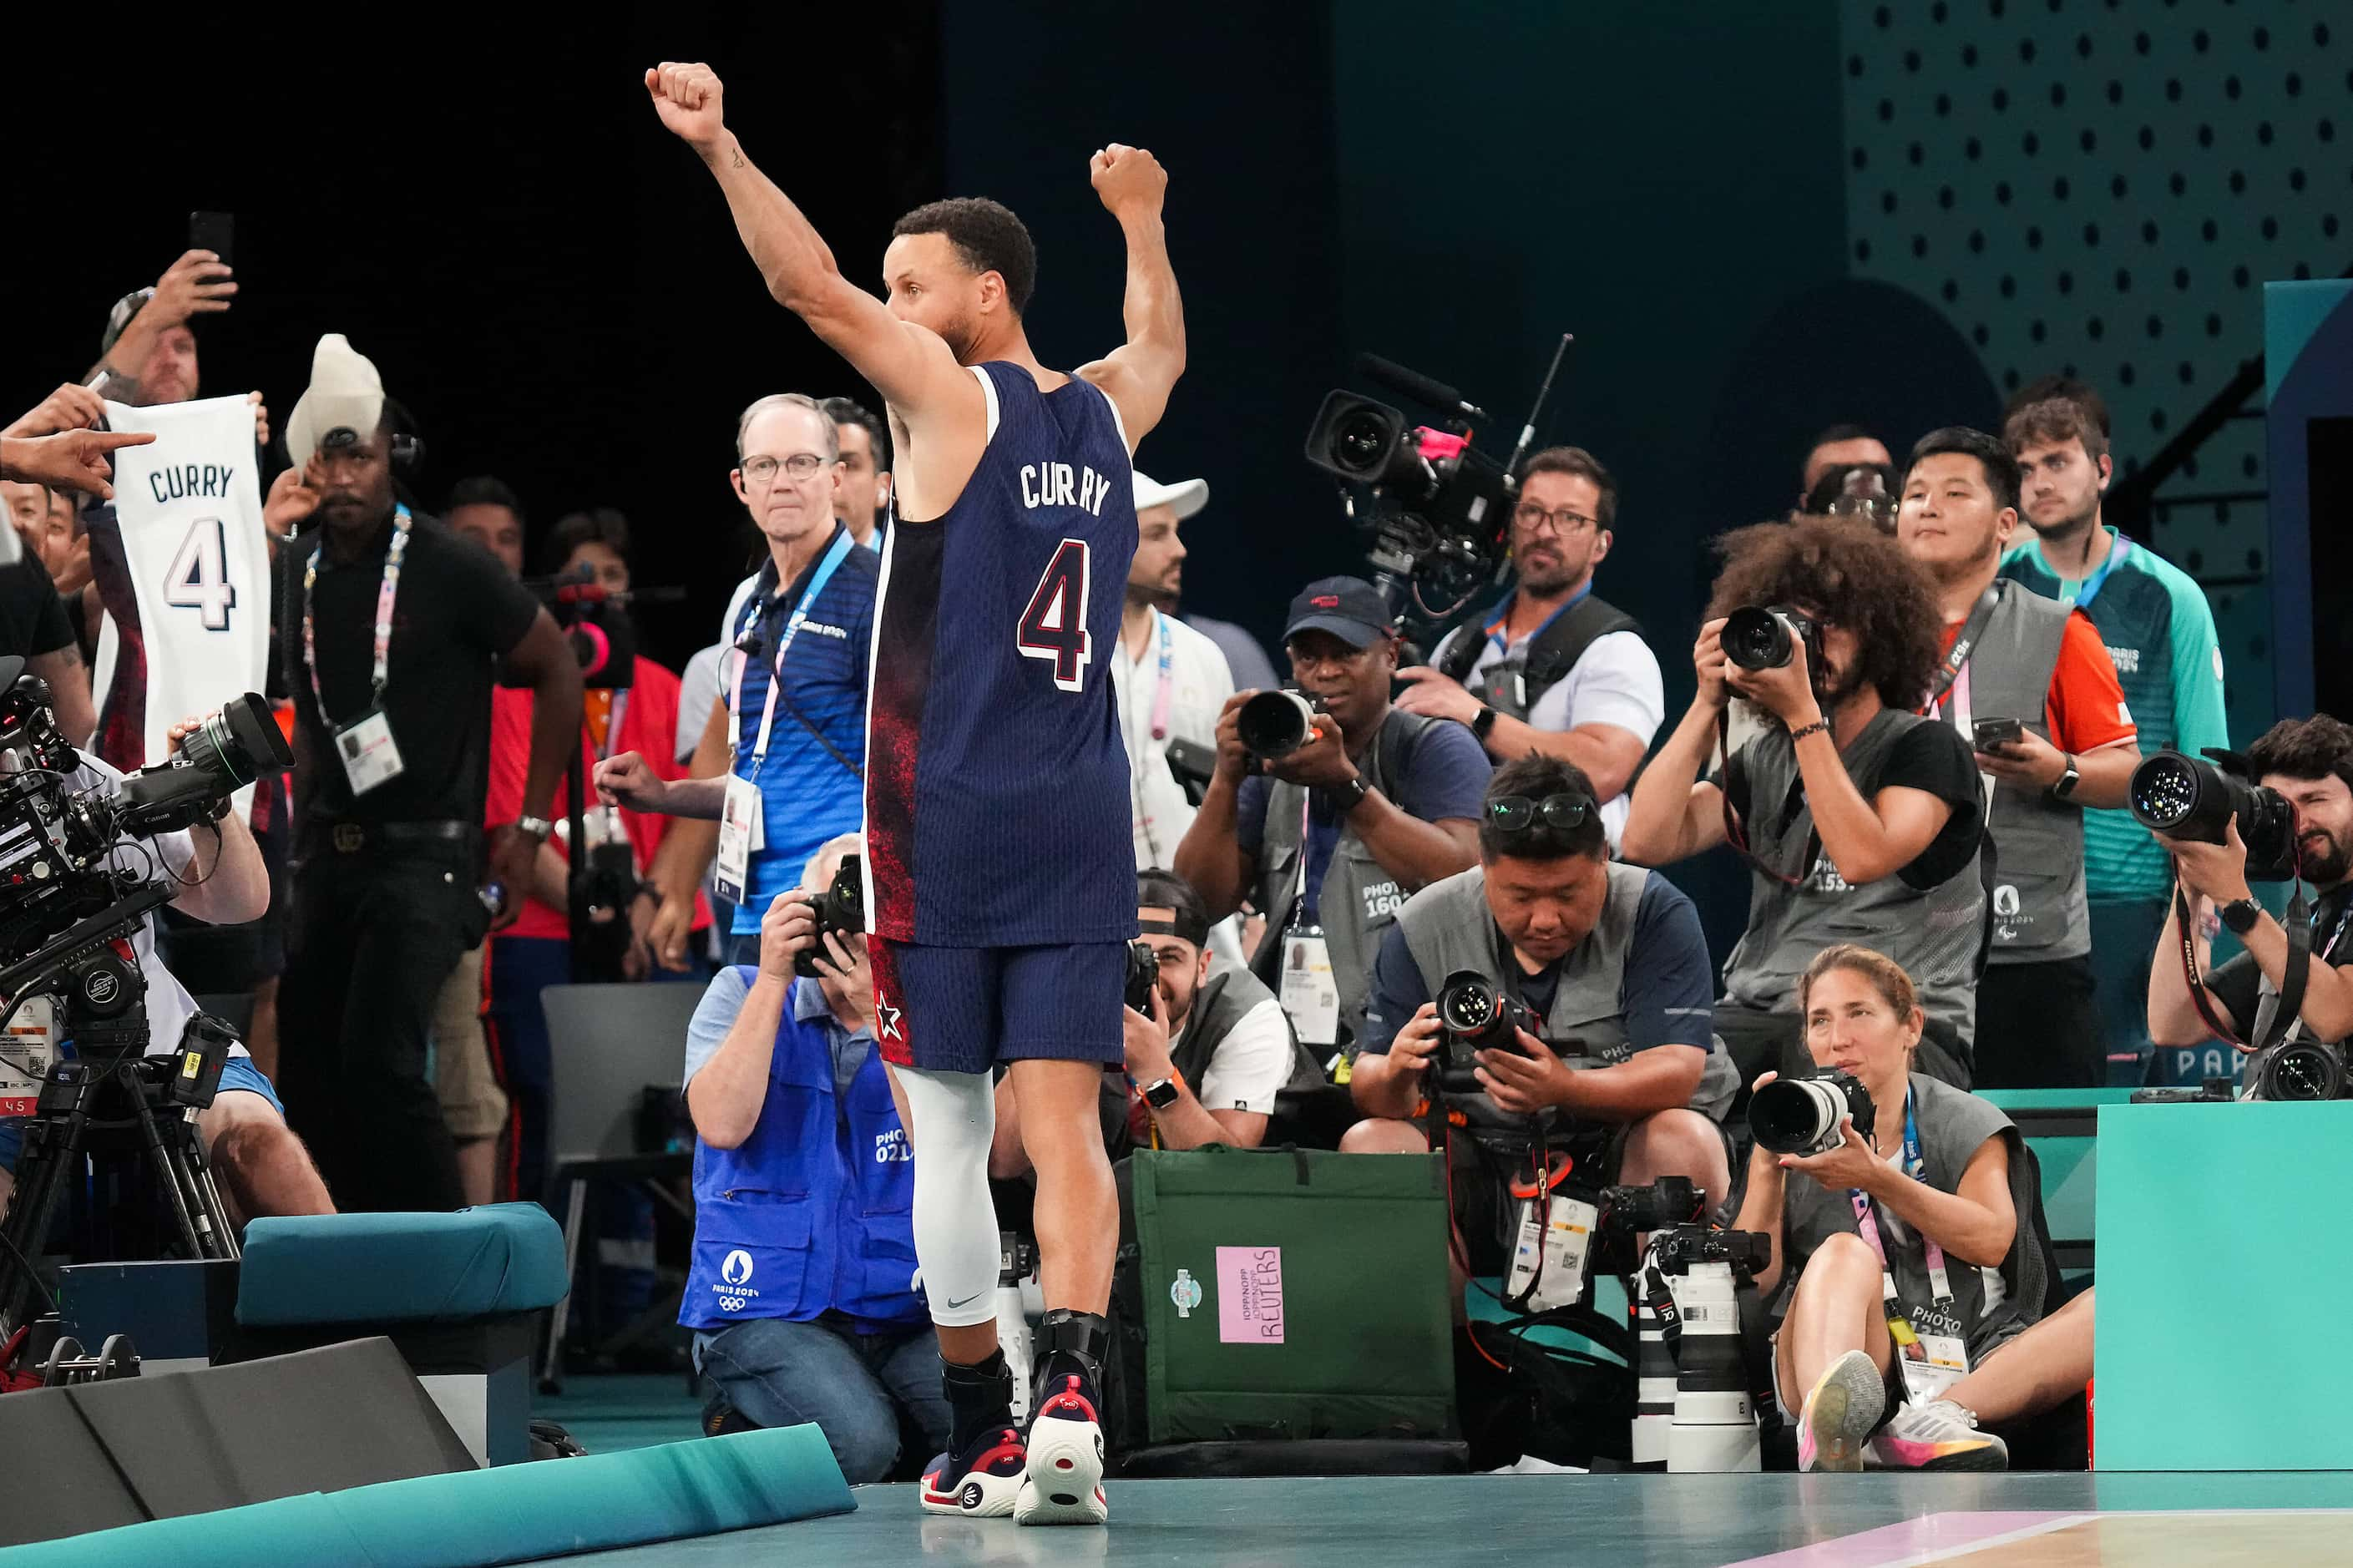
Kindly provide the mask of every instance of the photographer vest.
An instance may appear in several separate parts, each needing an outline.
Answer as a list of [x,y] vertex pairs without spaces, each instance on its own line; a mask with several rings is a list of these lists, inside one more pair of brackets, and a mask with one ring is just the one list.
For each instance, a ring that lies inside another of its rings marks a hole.
[[[1858,888],[1846,883],[1818,843],[1789,734],[1778,725],[1754,737],[1740,752],[1750,790],[1746,829],[1752,853],[1761,861],[1801,880],[1793,888],[1751,867],[1752,894],[1748,924],[1725,964],[1726,995],[1744,1005],[1768,1013],[1795,1014],[1797,981],[1822,948],[1849,942],[1872,948],[1896,961],[1913,980],[1924,1011],[1953,1026],[1965,1047],[1974,1040],[1974,999],[1987,898],[1981,876],[1966,868],[1931,889],[1914,889],[1896,872]],[[1876,792],[1882,769],[1898,739],[1917,726],[1939,721],[1883,709],[1840,754],[1843,768],[1866,800]]]
[[[1382,936],[1407,896],[1396,878],[1381,866],[1344,819],[1319,894],[1319,921],[1325,938],[1345,1041],[1361,1034],[1371,969]],[[1305,859],[1303,816],[1309,792],[1297,784],[1271,780],[1259,857],[1253,903],[1266,917],[1266,930],[1250,967],[1261,981],[1271,983],[1281,972],[1283,937],[1303,889]],[[1403,776],[1414,745],[1440,721],[1390,710],[1359,764],[1365,784],[1395,801],[1395,781]]]
[[[1641,899],[1655,871],[1612,861],[1605,866],[1608,881],[1600,914],[1592,931],[1559,961],[1555,992],[1544,1021],[1547,1041],[1581,1044],[1582,1053],[1562,1057],[1572,1069],[1592,1069],[1622,1064],[1633,1055],[1623,1020],[1623,996],[1627,966],[1635,960],[1634,931]],[[1397,918],[1418,971],[1434,1000],[1452,975],[1467,970],[1517,995],[1517,962],[1507,959],[1484,892],[1484,868],[1476,867],[1429,886],[1408,900]],[[1712,1118],[1720,1117],[1738,1090],[1737,1075],[1729,1057],[1712,1037],[1707,1065],[1688,1106]]]
[[[2089,914],[2084,884],[2084,810],[2079,804],[2055,800],[2044,790],[2022,790],[1996,783],[1990,789],[1988,829],[1994,848],[1993,944],[1989,963],[2012,964],[2078,957],[2090,951]],[[2000,581],[1996,606],[1954,689],[1944,699],[1944,713],[1968,734],[1970,723],[1987,719],[2015,718],[2031,732],[2055,745],[2048,725],[2047,700],[2071,610],[2014,582]],[[1956,700],[1966,687],[1966,712]]]
[[[1947,1254],[1948,1300],[1939,1301],[1918,1230],[1892,1219],[1887,1205],[1878,1205],[1875,1215],[1902,1309],[1919,1334],[1952,1334],[1964,1342],[1973,1369],[1993,1350],[2040,1320],[2049,1288],[2044,1237],[2036,1230],[2042,1205],[2034,1168],[2016,1125],[1989,1101],[1915,1071],[1909,1079],[1920,1143],[1923,1184],[1941,1193],[1955,1194],[1970,1160],[1989,1138],[2000,1137],[2008,1147],[2008,1184],[2017,1222],[2011,1247],[1998,1267],[1971,1267]],[[1806,1262],[1832,1234],[1861,1234],[1852,1201],[1846,1189],[1828,1190],[1810,1178],[1792,1173],[1786,1180],[1781,1226],[1788,1261],[1770,1310],[1777,1319],[1783,1311]],[[1904,1106],[1876,1106],[1880,1125],[1902,1124]]]
[[[1220,968],[1197,992],[1183,1034],[1171,1049],[1172,1065],[1198,1097],[1219,1047],[1245,1016],[1275,996],[1254,974],[1240,969]],[[1107,1072],[1100,1103],[1106,1146],[1114,1161],[1136,1146],[1129,1111],[1132,1102],[1124,1079]],[[1293,1040],[1293,1073],[1284,1088],[1294,1090],[1320,1084],[1324,1077],[1314,1057]]]
[[[1487,615],[1456,627],[1433,652],[1431,664],[1501,715],[1523,721],[1549,689],[1567,676],[1593,641],[1616,631],[1641,631],[1634,618],[1588,592],[1556,614],[1518,651],[1510,651],[1473,676],[1483,647],[1496,628]],[[1496,617],[1508,612],[1512,601],[1507,599],[1488,615]]]

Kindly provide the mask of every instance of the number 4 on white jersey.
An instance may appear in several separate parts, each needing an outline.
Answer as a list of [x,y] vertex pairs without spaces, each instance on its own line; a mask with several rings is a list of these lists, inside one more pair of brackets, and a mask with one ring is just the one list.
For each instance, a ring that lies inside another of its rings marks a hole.
[[237,589],[228,579],[226,564],[225,530],[219,518],[205,518],[195,521],[167,572],[164,601],[169,606],[198,609],[202,614],[203,625],[211,631],[227,631],[230,626],[230,613],[237,604]]
[[1086,668],[1092,659],[1092,635],[1086,624],[1091,584],[1091,552],[1085,540],[1064,538],[1047,566],[1018,624],[1017,640],[1022,656],[1050,661],[1055,685],[1069,692],[1083,691]]

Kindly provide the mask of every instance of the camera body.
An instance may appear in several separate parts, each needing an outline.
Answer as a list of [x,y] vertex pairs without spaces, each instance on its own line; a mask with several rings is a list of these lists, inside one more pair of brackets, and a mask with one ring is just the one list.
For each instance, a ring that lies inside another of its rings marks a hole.
[[1159,958],[1151,945],[1141,940],[1133,940],[1127,946],[1124,988],[1124,1005],[1148,1018],[1153,1016],[1153,995],[1159,972]]
[[1518,1029],[1542,1038],[1542,1022],[1527,1005],[1473,970],[1450,974],[1435,1003],[1440,1035],[1440,1058],[1433,1065],[1432,1086],[1442,1094],[1465,1099],[1483,1092],[1476,1079],[1478,1050],[1512,1047]]
[[1818,620],[1788,605],[1767,606],[1744,606],[1732,611],[1721,630],[1718,640],[1728,660],[1736,667],[1752,671],[1782,668],[1791,662],[1796,647],[1803,645],[1810,674],[1818,678],[1822,668]]
[[1644,1186],[1610,1186],[1602,1190],[1599,1200],[1603,1225],[1631,1234],[1659,1231],[1704,1223],[1705,1199],[1704,1190],[1686,1177],[1666,1176]]
[[826,939],[829,933],[849,938],[862,937],[866,931],[862,857],[844,856],[828,889],[809,900],[815,924],[812,945],[795,954],[795,974],[807,978],[819,978],[816,961],[827,956]]
[[1778,1079],[1754,1092],[1749,1108],[1750,1131],[1757,1145],[1776,1153],[1805,1157],[1825,1152],[1841,1143],[1841,1119],[1851,1116],[1856,1131],[1868,1140],[1875,1131],[1875,1106],[1868,1090],[1853,1075],[1833,1069],[1821,1069],[1807,1074]]
[[2212,843],[2226,842],[2228,826],[2235,820],[2247,852],[2245,873],[2251,879],[2281,880],[2294,877],[2296,868],[2296,837],[2294,808],[2281,794],[2253,782],[2248,763],[2233,752],[2209,748],[2197,759],[2168,748],[2147,755],[2135,769],[2129,783],[2128,805],[2137,820],[2152,830],[2178,837]]

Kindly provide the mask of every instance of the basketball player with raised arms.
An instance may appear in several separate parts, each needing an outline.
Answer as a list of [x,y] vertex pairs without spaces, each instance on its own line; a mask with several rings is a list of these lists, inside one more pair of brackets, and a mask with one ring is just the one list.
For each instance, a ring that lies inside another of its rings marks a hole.
[[[1103,1064],[1123,1060],[1124,946],[1136,932],[1128,771],[1109,671],[1136,532],[1130,458],[1158,421],[1186,359],[1181,306],[1161,226],[1166,173],[1147,151],[1113,144],[1092,155],[1089,178],[1126,238],[1125,345],[1068,375],[1039,365],[1023,328],[1036,263],[1027,229],[1001,205],[974,198],[933,203],[899,220],[884,258],[887,303],[845,278],[805,216],[746,156],[723,122],[723,83],[705,65],[664,63],[644,78],[658,115],[711,170],[769,290],[883,395],[894,439],[894,504],[874,626],[866,788],[867,892],[878,1043],[902,1089],[914,1148],[913,1235],[954,1419],[947,1448],[923,1477],[924,1510],[1045,1523],[1103,1523],[1100,1375],[1119,1215],[1097,1113]],[[997,1338],[999,1236],[985,1175],[1000,1062],[1039,1182],[1035,1214],[1047,1313],[1027,1440],[1010,1419],[1011,1375]]]

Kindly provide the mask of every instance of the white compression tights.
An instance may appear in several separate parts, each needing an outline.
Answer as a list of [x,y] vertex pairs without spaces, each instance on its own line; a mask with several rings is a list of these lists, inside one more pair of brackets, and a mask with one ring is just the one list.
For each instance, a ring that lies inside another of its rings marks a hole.
[[893,1068],[907,1101],[914,1158],[913,1237],[932,1320],[946,1327],[968,1327],[990,1321],[997,1317],[996,1291],[1000,1273],[999,1232],[987,1180],[987,1163],[994,1130],[994,1092],[990,1075]]

